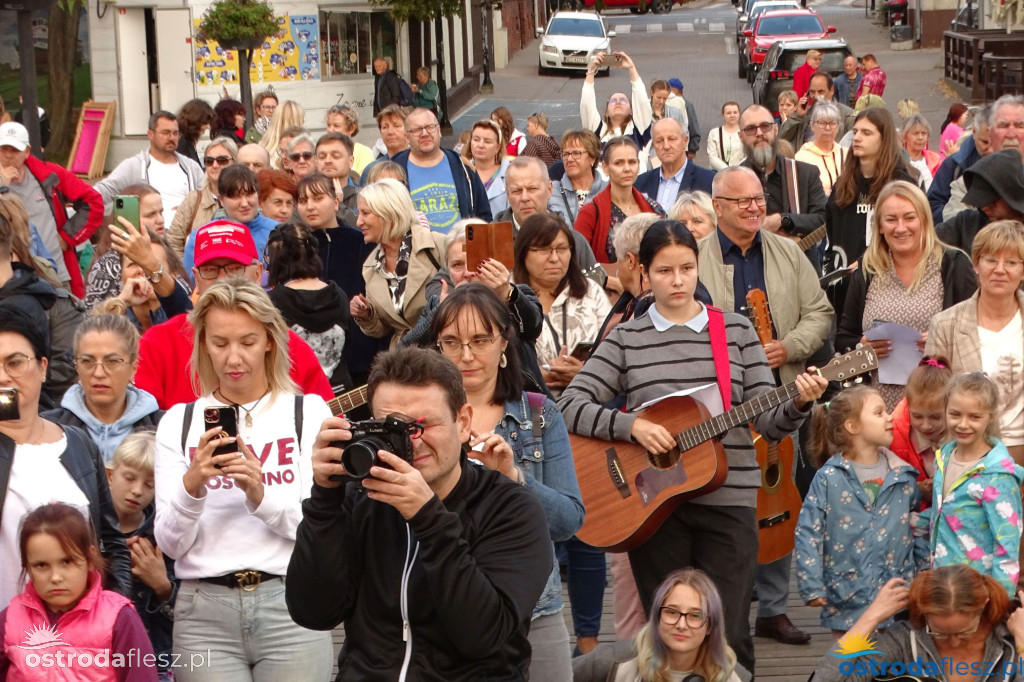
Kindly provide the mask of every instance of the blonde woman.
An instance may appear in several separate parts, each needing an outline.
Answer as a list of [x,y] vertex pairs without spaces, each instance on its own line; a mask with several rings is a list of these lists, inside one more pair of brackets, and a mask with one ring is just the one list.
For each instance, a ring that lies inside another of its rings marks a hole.
[[285,170],[281,160],[279,149],[284,131],[290,128],[304,128],[304,108],[295,101],[287,100],[277,107],[271,120],[268,129],[259,143],[270,155],[271,166]]
[[847,155],[848,151],[835,141],[842,119],[838,108],[833,102],[823,102],[815,105],[811,111],[809,124],[814,136],[797,151],[794,158],[798,161],[806,162],[818,168],[820,180],[826,196],[830,194],[833,186],[837,181]]
[[680,193],[668,214],[668,219],[681,221],[694,236],[698,240],[714,232],[717,227],[717,216],[714,210],[712,199],[707,193],[700,191]]
[[[891,343],[888,339],[870,340],[863,333],[881,322],[894,322],[917,329],[922,335],[918,342],[919,350],[924,350],[930,321],[942,311],[970,297],[977,289],[976,276],[969,258],[960,250],[944,245],[936,235],[927,198],[917,186],[906,181],[892,181],[883,188],[874,207],[869,244],[862,258],[861,267],[852,275],[837,328],[836,349],[844,353],[859,344],[870,344],[881,359],[890,353]],[[879,384],[878,388],[890,412],[903,397],[904,385]]]
[[[176,560],[175,569],[181,583],[174,609],[174,652],[185,658],[211,649],[210,664],[200,672],[181,669],[174,676],[184,682],[214,678],[238,680],[271,679],[322,681],[332,668],[331,634],[302,629],[288,616],[283,581],[290,560],[303,500],[310,495],[312,479],[311,451],[321,422],[332,414],[321,397],[301,394],[289,376],[288,330],[281,316],[259,285],[244,279],[218,281],[203,293],[189,319],[195,328],[191,363],[198,375],[197,402],[173,406],[162,419],[157,432],[155,536],[164,553]],[[224,412],[233,415],[238,437],[230,436],[218,423]]]
[[362,272],[366,287],[366,295],[358,294],[350,300],[350,312],[361,330],[368,336],[380,338],[391,332],[391,348],[396,347],[401,339],[416,324],[426,303],[426,285],[440,269],[445,253],[445,236],[422,226],[407,188],[397,180],[386,178],[362,188],[357,201],[357,226],[363,234],[365,242],[378,244],[363,263]]
[[793,87],[798,99],[802,98],[808,93],[810,78],[819,68],[824,54],[820,50],[811,49],[806,53],[805,62],[793,72]]

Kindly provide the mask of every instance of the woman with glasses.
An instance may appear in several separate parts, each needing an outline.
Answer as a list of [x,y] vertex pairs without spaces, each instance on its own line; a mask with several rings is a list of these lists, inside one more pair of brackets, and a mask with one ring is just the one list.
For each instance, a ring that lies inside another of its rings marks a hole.
[[545,317],[544,325],[535,345],[544,381],[556,397],[580,370],[587,355],[587,345],[595,343],[600,326],[610,311],[611,305],[602,287],[584,275],[580,267],[571,230],[556,214],[544,212],[529,217],[521,226],[514,244],[514,281],[528,285],[537,295]]
[[937,169],[943,159],[941,155],[928,149],[928,144],[931,131],[931,126],[924,116],[918,113],[912,115],[904,121],[901,133],[903,147],[911,166],[917,170],[920,176],[923,189],[927,192]]
[[132,577],[130,554],[119,528],[107,481],[103,457],[90,437],[74,426],[63,426],[39,415],[39,401],[49,364],[48,330],[43,308],[27,297],[9,297],[0,301],[0,387],[4,392],[0,407],[0,469],[0,540],[0,603],[6,604],[19,591],[22,573],[19,560],[18,530],[23,516],[44,504],[62,502],[76,507],[90,520],[106,564],[105,587],[129,595]]
[[470,131],[469,152],[469,159],[484,185],[493,216],[498,215],[508,207],[505,189],[505,177],[509,164],[506,154],[502,130],[497,122],[490,120],[482,120],[474,124]]
[[[508,305],[483,283],[469,283],[454,290],[437,309],[431,324],[430,336],[442,354],[454,362],[461,373],[468,403],[473,407],[469,456],[532,491],[545,510],[552,542],[568,540],[583,523],[584,514],[567,431],[556,404],[544,394],[525,392],[516,328]],[[557,561],[553,561],[546,586],[533,611],[529,636],[532,651],[529,679],[544,682],[563,682],[571,679],[569,636],[562,613],[561,585]]]
[[[934,663],[935,677],[952,680],[970,679],[974,682],[1003,682],[1020,679],[1020,672],[1012,673],[1024,649],[1024,609],[1014,608],[1006,591],[994,578],[983,575],[965,564],[937,568],[919,573],[909,587],[903,579],[893,579],[881,590],[871,605],[838,643],[839,648],[848,642],[851,648],[863,648],[861,637],[874,633],[872,650],[853,659],[824,655],[813,675],[815,682],[869,682],[877,678],[871,673],[898,662],[904,666],[912,660]],[[908,608],[910,620],[899,620],[882,632],[877,632],[878,625]],[[953,662],[968,674],[952,677],[953,668],[938,669],[940,662]]]
[[139,331],[124,315],[100,314],[86,318],[76,331],[74,343],[74,359],[79,381],[65,393],[60,407],[43,413],[42,417],[58,423],[77,427],[86,432],[97,446],[105,462],[109,462],[123,439],[131,433],[141,431],[155,431],[163,414],[152,395],[132,384],[138,364]]
[[592,653],[573,661],[573,681],[578,682],[664,682],[690,679],[690,675],[705,682],[739,682],[735,654],[726,642],[722,601],[714,584],[703,571],[692,567],[672,572],[657,588],[648,620],[633,641],[601,645]]
[[622,136],[611,139],[606,143],[601,155],[602,168],[609,179],[608,185],[581,208],[573,227],[587,239],[598,263],[615,263],[616,257],[613,242],[616,227],[626,218],[643,213],[655,213],[664,218],[666,212],[655,200],[635,188],[634,184],[640,171],[640,151],[631,137]]
[[288,163],[287,170],[294,176],[297,181],[302,179],[316,170],[315,143],[311,135],[307,133],[302,133],[291,139],[287,146],[287,157]]
[[596,170],[601,154],[601,143],[595,134],[588,130],[574,130],[564,134],[562,138],[561,151],[564,173],[560,179],[552,181],[552,196],[568,220],[574,224],[580,208],[605,188],[608,181]]
[[395,180],[387,178],[363,187],[358,197],[358,212],[357,225],[367,243],[378,244],[363,263],[362,270],[366,293],[352,296],[350,306],[351,315],[365,335],[375,338],[391,336],[390,348],[394,348],[417,322],[426,304],[426,285],[441,268],[441,261],[444,257],[444,236],[421,226],[407,187]]
[[205,151],[202,160],[205,170],[202,188],[188,193],[179,207],[167,230],[167,241],[180,257],[183,253],[185,242],[193,231],[210,222],[220,206],[219,178],[222,170],[233,163],[237,157],[238,147],[231,138],[219,137],[212,141]]
[[[331,413],[321,396],[303,395],[289,376],[289,329],[258,283],[237,279],[216,282],[202,293],[190,318],[194,330],[191,367],[196,369],[201,396],[194,402],[172,406],[157,427],[155,467],[156,500],[155,537],[164,554],[175,560],[175,574],[181,581],[174,607],[173,651],[184,659],[209,650],[206,666],[193,670],[177,669],[174,677],[182,682],[209,680],[287,680],[317,682],[327,679],[332,667],[331,633],[306,630],[291,620],[285,600],[284,578],[292,553],[304,499],[310,495],[312,484],[312,450],[320,425]],[[233,418],[237,435],[229,436],[222,424]]]
[[1017,462],[1024,462],[1024,389],[1020,369],[1024,364],[1024,295],[1020,288],[1024,283],[1024,225],[1016,221],[1005,220],[992,223],[983,228],[974,239],[971,257],[979,288],[970,298],[946,309],[932,318],[928,330],[925,354],[931,356],[940,355],[949,359],[954,374],[984,371],[1000,386],[1000,427],[1001,439]]
[[724,104],[721,111],[723,122],[721,126],[711,130],[707,138],[707,152],[711,166],[715,171],[741,164],[746,157],[739,130],[740,108],[738,103],[730,101]]
[[839,108],[832,102],[819,102],[811,109],[810,126],[813,133],[812,139],[802,145],[793,158],[797,160],[817,166],[822,186],[827,196],[838,179],[848,152],[835,141],[841,120]]
[[[873,211],[870,244],[863,256],[861,266],[850,278],[844,306],[838,319],[835,346],[841,352],[848,352],[860,344],[872,346],[880,359],[891,353],[892,341],[886,338],[870,340],[864,335],[875,326],[887,322],[909,326],[922,333],[917,345],[919,350],[924,350],[931,320],[942,311],[970,298],[977,288],[977,280],[969,259],[961,250],[943,245],[935,233],[927,197],[916,185],[903,181],[893,181],[882,190]],[[896,384],[877,384],[888,411],[892,411],[903,397],[905,386]],[[931,356],[942,355],[938,349]]]
[[[582,89],[580,105],[580,116],[583,128],[593,131],[602,143],[619,136],[628,136],[632,138],[638,149],[645,149],[650,139],[650,128],[653,118],[651,105],[647,90],[631,58],[625,52],[615,52],[610,55],[600,52],[595,54],[588,67]],[[603,66],[605,59],[611,59],[616,67],[627,70],[631,88],[630,95],[620,92],[613,93],[608,99],[603,114],[598,109],[594,81],[596,72],[602,68],[612,68]],[[646,166],[646,154],[644,160]]]

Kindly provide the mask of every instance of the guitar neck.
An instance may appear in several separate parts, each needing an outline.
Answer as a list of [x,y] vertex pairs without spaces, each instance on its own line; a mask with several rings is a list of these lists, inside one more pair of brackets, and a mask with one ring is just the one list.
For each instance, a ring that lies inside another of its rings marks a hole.
[[332,414],[336,416],[339,416],[367,403],[367,386],[365,385],[342,394],[327,402]]
[[795,381],[782,387],[760,395],[756,398],[741,404],[722,414],[707,420],[676,434],[675,438],[680,451],[686,451],[708,440],[720,436],[733,427],[750,422],[759,415],[796,397],[800,393]]
[[827,230],[824,224],[798,241],[798,248],[802,251],[806,250],[819,242],[826,236]]

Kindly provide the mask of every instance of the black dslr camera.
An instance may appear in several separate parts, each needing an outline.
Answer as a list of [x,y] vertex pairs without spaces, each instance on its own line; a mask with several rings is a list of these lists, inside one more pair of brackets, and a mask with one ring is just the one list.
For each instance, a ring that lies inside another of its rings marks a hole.
[[[414,419],[398,413],[392,413],[382,420],[374,419],[352,422],[350,428],[353,437],[346,443],[338,441],[331,443],[332,447],[343,448],[341,462],[349,476],[356,479],[362,479],[368,476],[372,466],[389,466],[379,460],[377,450],[384,450],[392,453],[411,463],[413,458],[412,436],[422,433],[423,427]],[[340,480],[341,476],[331,476],[332,480]]]

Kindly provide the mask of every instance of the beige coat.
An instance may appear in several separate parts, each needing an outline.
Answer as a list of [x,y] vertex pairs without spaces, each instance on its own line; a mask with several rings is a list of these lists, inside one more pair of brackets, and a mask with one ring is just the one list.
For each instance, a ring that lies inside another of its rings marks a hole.
[[[983,371],[977,315],[978,303],[980,292],[976,292],[973,296],[941,312],[931,319],[924,354],[928,356],[939,356],[947,359],[954,374],[970,373],[976,371]],[[1024,316],[1024,292],[1017,290],[1016,295],[1019,308]]]
[[170,225],[165,232],[165,237],[168,244],[177,254],[179,258],[183,258],[184,247],[192,231],[212,221],[213,216],[220,204],[210,191],[207,185],[201,189],[189,192],[180,204]]
[[[818,278],[811,263],[793,240],[762,230],[761,234],[765,273],[766,293],[774,326],[788,355],[788,362],[779,369],[782,383],[792,382],[805,368],[804,361],[822,346],[830,331],[834,311],[819,283]],[[718,233],[717,230],[699,241],[699,279],[707,288],[715,305],[725,311],[736,311],[733,284],[733,267],[724,265]]]
[[417,223],[412,226],[412,254],[410,258],[402,311],[395,311],[388,283],[375,269],[377,254],[383,248],[378,245],[368,256],[362,267],[362,272],[366,287],[365,297],[371,308],[368,320],[357,320],[358,327],[368,336],[376,338],[384,337],[389,331],[394,331],[389,348],[395,348],[402,337],[415,326],[426,303],[425,287],[438,271],[436,264],[443,264],[445,235],[428,230]]

